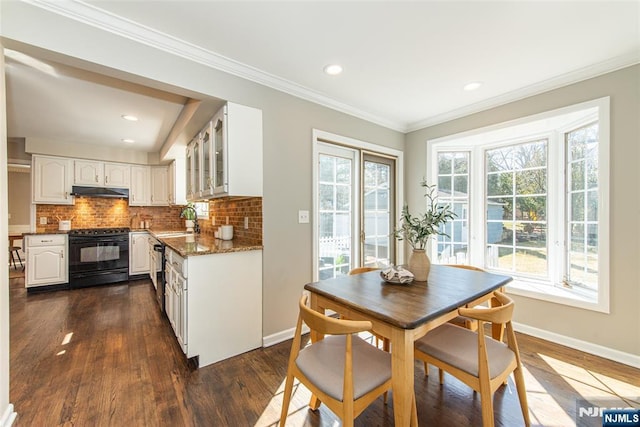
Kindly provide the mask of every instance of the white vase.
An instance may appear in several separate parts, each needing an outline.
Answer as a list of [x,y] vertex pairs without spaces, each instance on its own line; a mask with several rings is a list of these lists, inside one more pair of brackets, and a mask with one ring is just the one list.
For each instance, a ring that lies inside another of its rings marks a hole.
[[189,232],[193,232],[194,230],[194,220],[185,220],[186,231]]
[[414,249],[411,254],[409,259],[408,266],[408,270],[413,274],[416,281],[426,282],[428,278],[429,273],[431,264],[429,259],[424,249]]

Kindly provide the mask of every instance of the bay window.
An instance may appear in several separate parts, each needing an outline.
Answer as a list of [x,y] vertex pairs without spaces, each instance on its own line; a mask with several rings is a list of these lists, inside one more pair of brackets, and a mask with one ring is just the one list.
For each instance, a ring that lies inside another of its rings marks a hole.
[[526,118],[516,121],[428,142],[428,182],[437,182],[439,202],[451,205],[458,216],[442,229],[447,235],[434,240],[430,246],[432,262],[469,264],[514,277],[508,291],[536,298],[607,312],[609,298],[608,271],[608,188],[609,128],[608,97]]

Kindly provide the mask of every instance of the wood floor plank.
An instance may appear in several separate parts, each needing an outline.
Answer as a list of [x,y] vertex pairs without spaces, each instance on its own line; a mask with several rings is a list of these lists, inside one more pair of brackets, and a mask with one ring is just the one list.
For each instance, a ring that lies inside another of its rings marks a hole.
[[[10,398],[18,414],[15,426],[247,426],[272,427],[279,419],[284,381],[291,341],[246,353],[197,370],[191,370],[173,335],[168,321],[159,311],[151,282],[144,280],[109,286],[34,294],[25,293],[23,279],[12,279],[10,283],[11,355]],[[531,417],[534,426],[564,426],[576,424],[576,400],[584,397],[616,399],[640,406],[640,370],[519,333],[518,338],[523,360]],[[435,369],[425,378],[422,363],[415,363],[415,387],[420,425],[443,426],[480,426],[482,421],[479,395],[447,374],[444,385],[439,385]],[[291,404],[287,426],[335,426],[338,418],[323,406],[316,413],[308,409],[309,391],[297,385]],[[494,403],[497,426],[519,426],[524,424],[512,380],[496,392]],[[393,426],[393,396],[392,392],[387,406],[379,399],[356,419],[356,426]],[[579,426],[600,425],[583,419]]]

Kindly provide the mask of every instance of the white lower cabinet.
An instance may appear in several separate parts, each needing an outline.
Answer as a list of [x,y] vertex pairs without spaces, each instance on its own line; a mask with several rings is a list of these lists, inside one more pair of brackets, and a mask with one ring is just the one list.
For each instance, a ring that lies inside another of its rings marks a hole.
[[150,269],[149,244],[149,234],[146,232],[130,232],[129,245],[129,275],[131,276],[149,273]]
[[187,293],[188,292],[186,272],[186,260],[174,252],[172,250],[167,259],[167,283],[165,293],[165,302],[167,315],[181,349],[186,354],[188,354],[187,313],[188,302]]
[[68,283],[68,236],[65,234],[53,234],[51,235],[29,235],[25,237],[26,261],[26,270],[25,283],[27,288],[34,287]]
[[199,368],[262,346],[262,251],[245,251],[193,256],[183,258],[167,247],[165,274],[167,278],[165,297],[166,312],[180,346],[188,358],[198,356]]

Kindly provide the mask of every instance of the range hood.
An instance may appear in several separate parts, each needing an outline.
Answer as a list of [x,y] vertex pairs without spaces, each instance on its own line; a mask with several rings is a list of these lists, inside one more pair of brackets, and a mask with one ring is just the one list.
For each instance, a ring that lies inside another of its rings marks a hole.
[[119,188],[92,187],[78,186],[73,186],[71,195],[75,196],[94,197],[119,198],[129,198],[129,189]]

